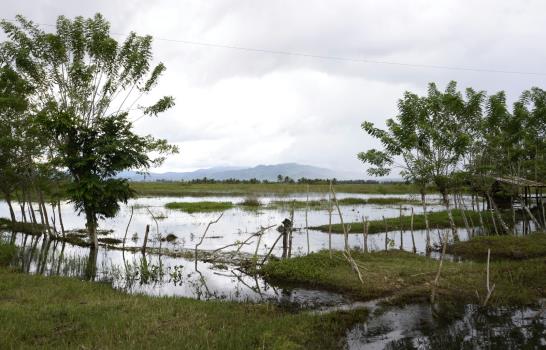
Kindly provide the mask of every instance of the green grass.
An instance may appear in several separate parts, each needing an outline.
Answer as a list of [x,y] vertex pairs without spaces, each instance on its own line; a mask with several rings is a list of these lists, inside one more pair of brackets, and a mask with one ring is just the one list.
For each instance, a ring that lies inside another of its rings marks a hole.
[[[177,182],[132,182],[131,187],[135,190],[139,196],[213,196],[224,195],[228,196],[235,195],[265,195],[269,194],[282,195],[289,195],[295,193],[305,193],[307,190],[307,184],[287,184],[281,183],[259,184],[196,184]],[[418,193],[417,187],[411,184],[395,183],[389,183],[387,184],[338,184],[334,186],[338,193],[357,193],[380,194],[397,194]],[[329,185],[325,184],[310,184],[309,191],[313,193],[329,193]]]
[[61,277],[48,277],[18,273],[0,267],[0,348],[101,349],[131,349],[135,348],[180,349],[335,349],[341,347],[341,341],[348,327],[366,317],[364,311],[340,312],[321,316],[304,313],[292,314],[273,305],[211,301],[199,301],[190,299],[169,297],[154,297],[124,294],[114,290],[108,285]]
[[43,233],[45,230],[45,226],[40,224],[34,224],[30,223],[18,222],[12,223],[10,219],[0,218],[0,229],[6,229],[28,234],[35,235]]
[[[352,256],[357,262],[364,278],[364,286],[359,282],[357,275],[340,253],[336,251],[332,259],[326,250],[306,256],[283,260],[271,261],[262,267],[260,273],[269,281],[327,289],[348,294],[361,299],[373,299],[390,295],[400,302],[414,302],[428,300],[439,262],[429,258],[405,252],[396,251],[368,253],[352,252]],[[500,261],[491,263],[491,281],[497,285],[491,300],[491,304],[506,305],[522,305],[534,303],[540,298],[546,296],[546,265],[541,258],[522,261]],[[482,295],[485,288],[485,264],[473,262],[459,263],[444,261],[438,292],[441,300],[457,302],[477,303],[476,290]]]
[[0,266],[8,266],[13,260],[17,253],[17,248],[14,244],[6,243],[5,243],[0,240]]
[[165,204],[165,208],[179,210],[189,213],[206,212],[215,212],[227,210],[233,208],[234,204],[231,202],[220,202],[203,201],[199,202],[172,202]]
[[510,235],[494,236],[479,236],[467,241],[456,242],[448,246],[448,251],[453,254],[468,258],[473,258],[483,260],[487,259],[487,251],[491,248],[491,259],[526,259],[536,257],[546,257],[546,233],[535,233],[525,236],[514,236]]
[[[404,198],[395,197],[389,198],[367,198],[369,199],[348,197],[338,200],[339,205],[345,206],[370,204],[383,205],[391,205],[406,204],[417,205],[421,203],[420,201]],[[304,200],[274,200],[269,203],[268,208],[291,208],[292,206],[296,209],[305,209],[308,205],[310,209],[318,209],[327,210],[330,204],[325,198],[320,200],[309,200],[308,202]]]
[[[450,227],[447,211],[440,211],[438,212],[432,212],[427,215],[429,223],[429,227],[432,229],[441,228],[446,228]],[[401,221],[399,217],[386,219],[387,227],[389,231],[393,231],[400,230],[400,226],[402,226],[404,230],[409,230],[411,223],[411,216],[403,216]],[[369,221],[369,229],[368,233],[372,234],[385,232],[385,222],[382,220],[373,220]],[[421,230],[426,228],[426,226],[423,214],[416,214],[414,217],[414,230]],[[452,210],[455,225],[459,227],[464,227],[464,218],[463,220],[462,210]],[[346,223],[346,225],[351,225],[351,233],[363,233],[363,222],[354,222],[352,223]],[[471,211],[465,211],[468,220],[472,219],[475,225],[479,225],[479,220],[478,213]],[[332,233],[344,233],[341,224],[332,224]],[[328,225],[322,225],[311,228],[325,232],[328,232]],[[488,215],[484,215],[484,220],[488,219]]]

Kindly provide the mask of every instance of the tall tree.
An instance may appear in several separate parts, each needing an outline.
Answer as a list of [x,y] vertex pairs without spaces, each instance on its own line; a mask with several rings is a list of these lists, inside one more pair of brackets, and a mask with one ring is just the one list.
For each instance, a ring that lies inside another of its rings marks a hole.
[[391,172],[393,167],[401,168],[401,175],[420,186],[422,193],[427,183],[432,182],[440,192],[449,217],[454,239],[458,240],[458,234],[452,217],[449,196],[451,177],[457,170],[461,169],[470,144],[470,137],[463,127],[468,124],[469,120],[478,119],[482,112],[483,92],[477,92],[471,89],[466,89],[466,100],[457,89],[456,82],[451,81],[447,86],[444,92],[439,91],[434,83],[429,84],[427,96],[421,97],[407,91],[398,104],[399,113],[395,119],[387,119],[387,131],[379,129],[367,121],[362,124],[363,129],[370,135],[380,140],[383,146],[383,150],[373,149],[359,154],[359,158],[364,162],[373,165],[367,170],[370,175],[385,176]]
[[116,174],[127,169],[145,170],[162,162],[166,154],[178,151],[175,147],[170,145],[164,140],[135,134],[130,117],[156,116],[174,105],[174,99],[168,95],[144,107],[137,104],[142,98],[146,99],[166,67],[161,63],[152,68],[152,37],[130,33],[123,43],[119,43],[110,36],[110,24],[98,13],[92,18],[76,17],[73,21],[61,15],[57,20],[55,33],[44,32],[37,25],[21,16],[17,16],[16,22],[2,21],[1,26],[9,38],[2,46],[2,51],[21,77],[32,84],[35,90],[30,101],[37,112],[42,131],[48,136],[51,143],[50,162],[71,175],[71,182],[68,188],[68,196],[79,212],[85,214],[87,228],[94,248],[98,245],[96,233],[99,218],[114,216],[119,209],[119,202],[125,202],[133,193],[126,179],[115,178]]

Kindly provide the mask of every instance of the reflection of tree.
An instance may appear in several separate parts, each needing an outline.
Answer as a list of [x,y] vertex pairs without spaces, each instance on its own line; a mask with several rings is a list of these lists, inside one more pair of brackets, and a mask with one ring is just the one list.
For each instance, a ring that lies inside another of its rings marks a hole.
[[408,337],[385,344],[387,349],[449,349],[453,348],[460,349],[503,349],[540,348],[543,344],[546,325],[546,318],[539,313],[530,318],[529,310],[509,308],[493,308],[485,309],[472,305],[468,305],[461,315],[447,323],[446,319],[434,319],[433,324],[420,326],[421,335],[414,337]]

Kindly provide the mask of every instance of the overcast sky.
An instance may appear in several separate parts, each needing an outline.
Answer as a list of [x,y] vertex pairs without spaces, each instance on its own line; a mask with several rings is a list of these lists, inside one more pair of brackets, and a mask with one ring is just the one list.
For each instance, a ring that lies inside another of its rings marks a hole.
[[295,162],[349,171],[365,171],[355,154],[375,145],[360,129],[361,122],[368,119],[382,126],[386,118],[395,116],[397,101],[406,89],[423,94],[428,82],[437,82],[442,89],[449,80],[457,80],[461,88],[470,87],[492,93],[504,89],[512,102],[525,89],[533,86],[546,87],[546,1],[361,1],[246,0],[140,1],[60,1],[1,0],[1,17],[9,20],[19,13],[38,23],[53,24],[58,15],[89,17],[100,11],[110,22],[112,32],[122,34],[131,31],[161,38],[319,55],[413,64],[543,73],[539,74],[504,74],[356,62],[274,54],[186,44],[165,40],[154,40],[154,60],[164,62],[168,69],[156,92],[175,96],[177,106],[157,119],[141,119],[136,124],[137,131],[168,139],[181,147],[181,154],[170,157],[159,171],[178,171],[223,165],[242,166]]

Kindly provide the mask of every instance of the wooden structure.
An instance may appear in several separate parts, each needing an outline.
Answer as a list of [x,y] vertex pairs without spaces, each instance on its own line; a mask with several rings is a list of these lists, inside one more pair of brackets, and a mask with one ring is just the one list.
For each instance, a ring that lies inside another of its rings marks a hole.
[[[538,207],[544,203],[544,188],[546,188],[546,184],[541,182],[526,179],[520,177],[510,176],[508,177],[495,177],[495,182],[492,189],[493,195],[493,199],[498,206],[502,208],[509,207],[517,199],[519,199],[520,204],[524,205],[530,208],[534,203]],[[517,193],[519,198],[512,198],[505,196],[498,195],[501,190],[502,191],[502,185],[512,186],[517,188]]]

